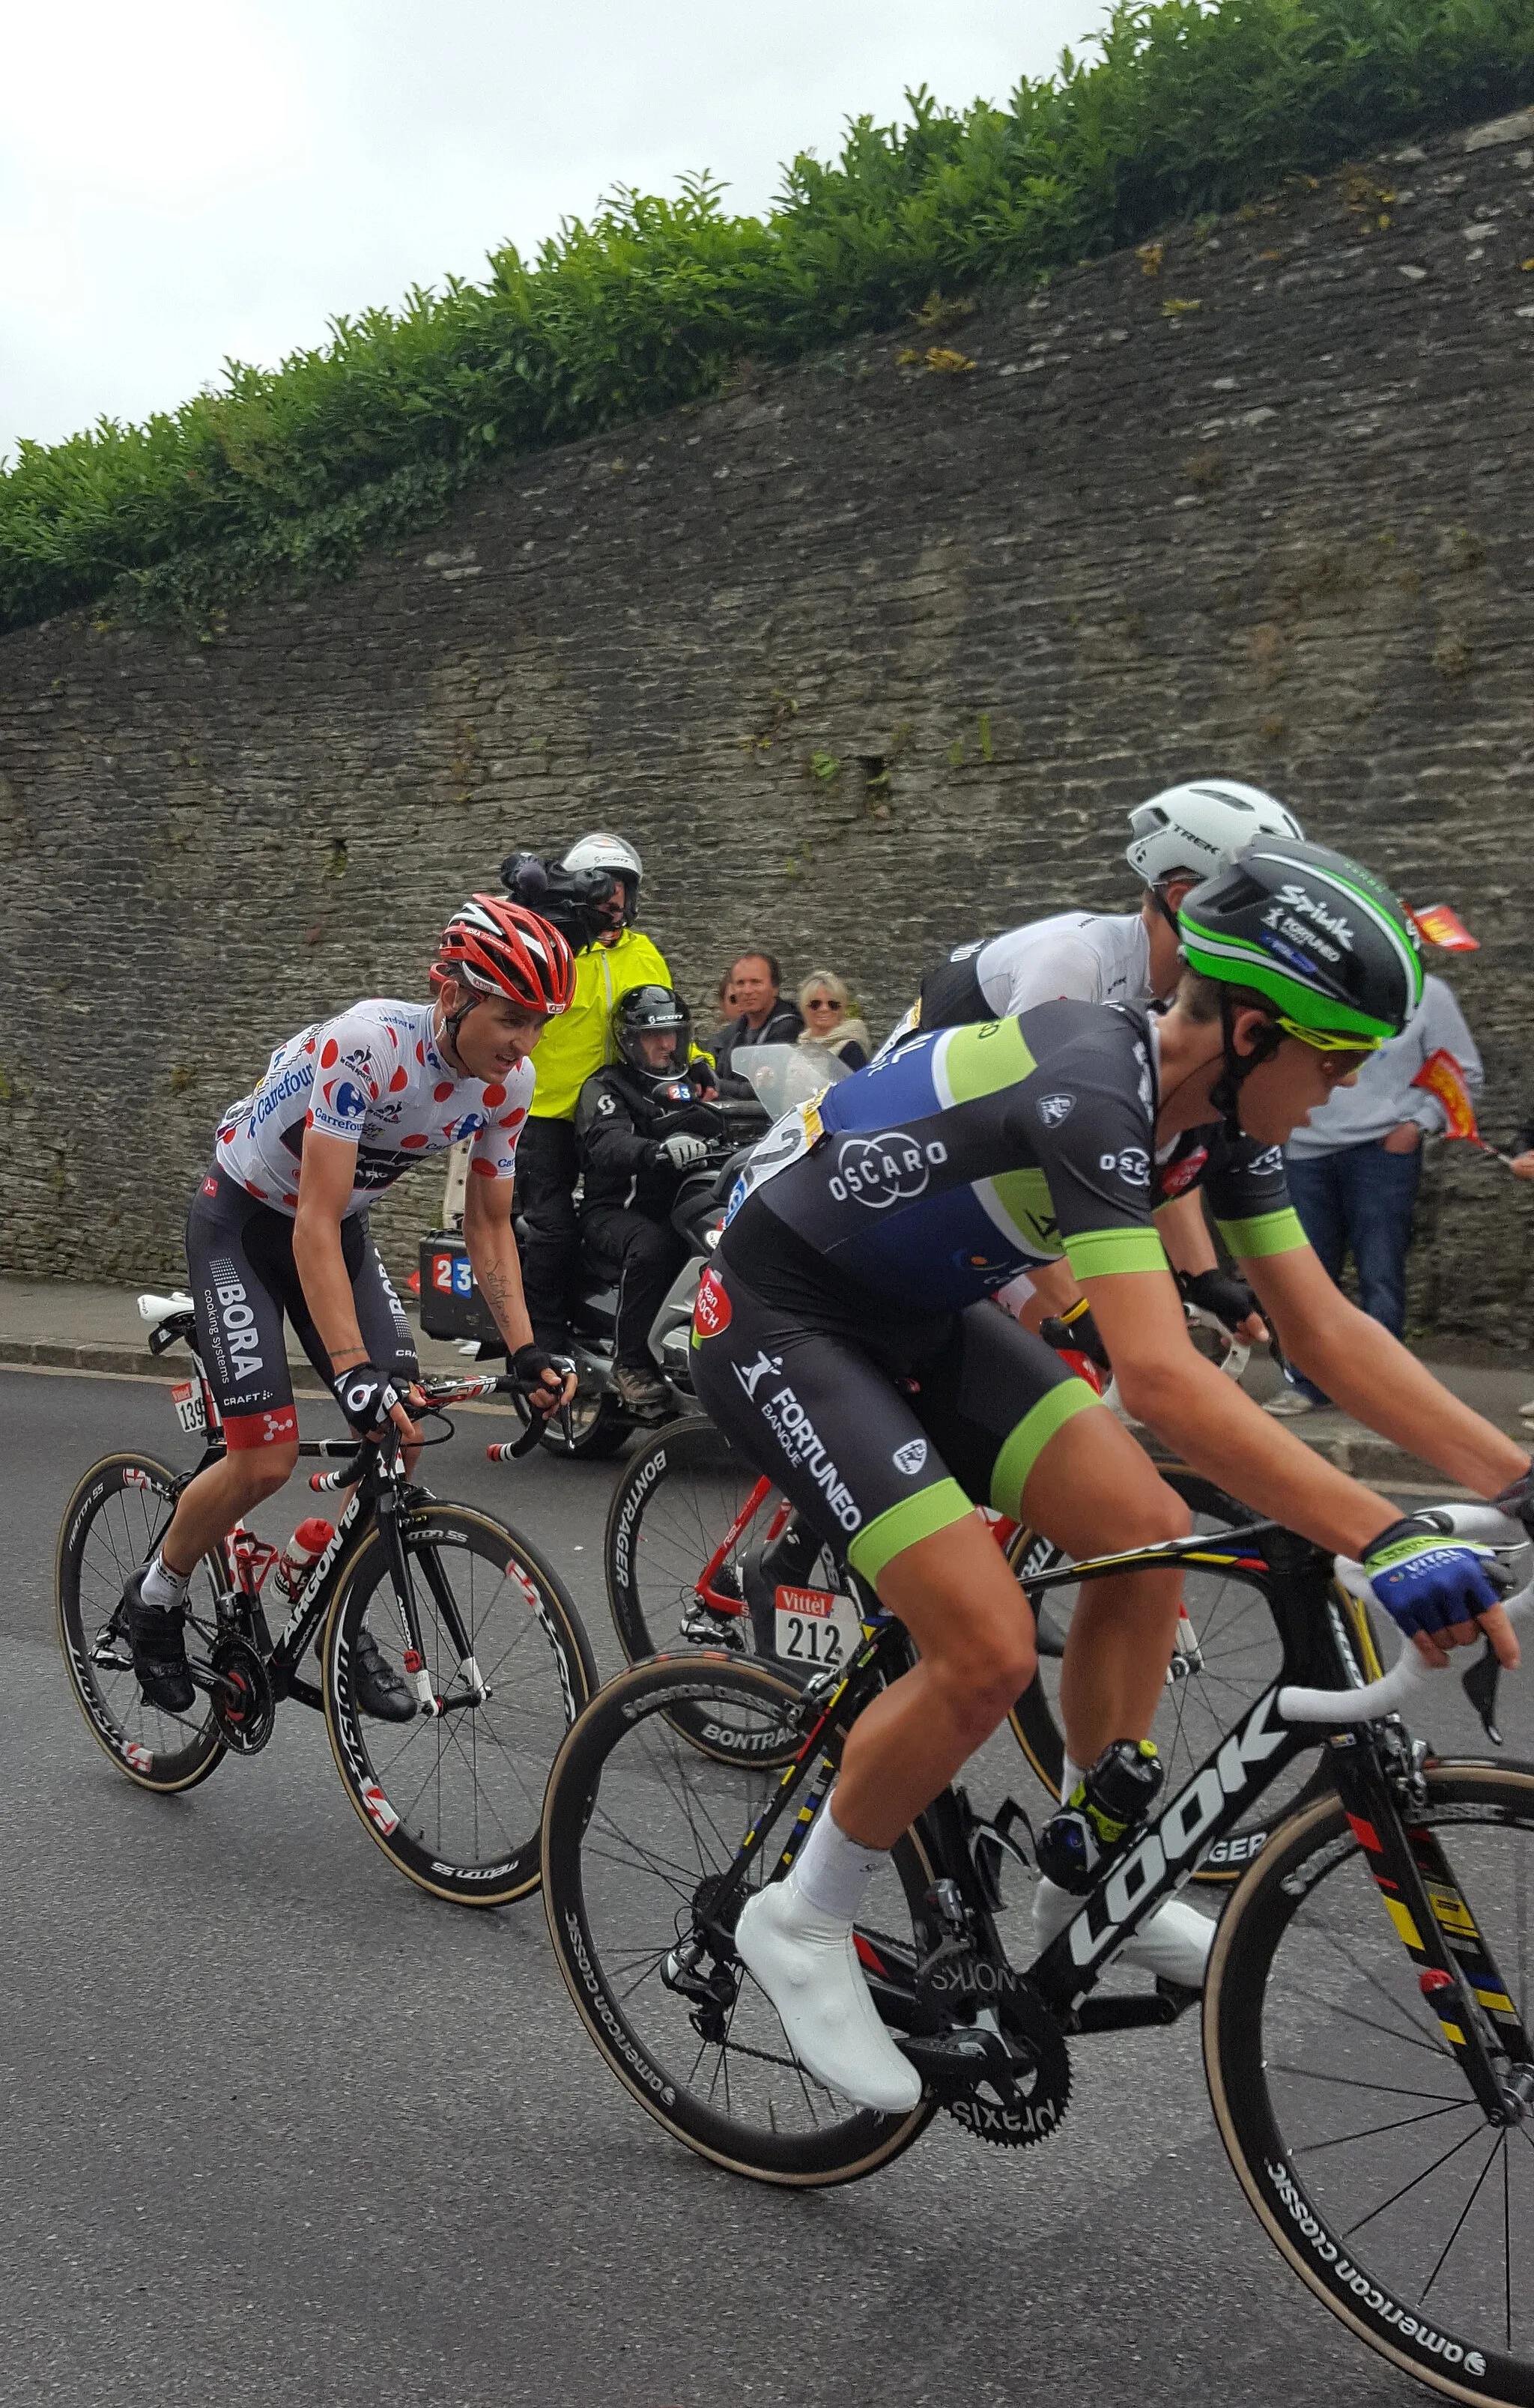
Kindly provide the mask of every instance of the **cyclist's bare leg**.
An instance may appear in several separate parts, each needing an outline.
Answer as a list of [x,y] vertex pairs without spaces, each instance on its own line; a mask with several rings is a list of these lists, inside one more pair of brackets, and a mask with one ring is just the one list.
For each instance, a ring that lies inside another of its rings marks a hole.
[[[1069,1759],[1084,1770],[1115,1740],[1145,1738],[1157,1711],[1175,1639],[1183,1584],[1176,1570],[1082,1584],[1077,1592],[1061,1670],[1060,1702]],[[1057,1432],[1024,1489],[1024,1516],[1078,1558],[1183,1536],[1192,1528],[1189,1509],[1159,1477],[1144,1452],[1111,1415],[1082,1413]]]
[[[887,1847],[997,1727],[1036,1669],[1031,1619],[1006,1563],[978,1515],[916,1542],[891,1560],[878,1581],[880,1598],[907,1626],[921,1662],[866,1709],[850,1734],[835,1796],[835,1823],[846,1836],[867,1847]],[[1186,1534],[1188,1512],[1111,1414],[1095,1410],[1068,1421],[1045,1446],[1023,1492],[1025,1517],[1072,1554],[1110,1553]],[[1096,1601],[1078,1680],[1077,1721],[1067,1723],[1074,1760],[1086,1765],[1114,1738],[1144,1736],[1154,1717],[1175,1632],[1181,1577],[1170,1571],[1093,1584],[1080,1594]]]
[[881,1598],[904,1623],[921,1656],[917,1666],[872,1701],[852,1727],[835,1793],[835,1821],[841,1831],[866,1847],[887,1848],[1001,1722],[1036,1667],[1032,1626],[1025,1603],[986,1525],[977,1513],[908,1547],[888,1563],[877,1583]]
[[167,1569],[181,1578],[190,1577],[202,1556],[216,1547],[244,1515],[285,1485],[299,1459],[297,1439],[266,1446],[233,1451],[194,1478],[180,1498],[161,1551]]

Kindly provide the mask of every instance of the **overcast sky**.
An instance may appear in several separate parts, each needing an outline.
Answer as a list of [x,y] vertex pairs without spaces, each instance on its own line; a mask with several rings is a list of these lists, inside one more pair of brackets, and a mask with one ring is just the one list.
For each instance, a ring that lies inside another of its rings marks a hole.
[[0,456],[22,437],[51,442],[104,415],[137,420],[217,380],[225,355],[265,363],[323,340],[330,317],[397,301],[411,283],[480,275],[485,253],[509,237],[524,251],[617,182],[669,193],[683,171],[707,168],[728,181],[731,206],[760,212],[774,195],[780,165],[801,148],[832,156],[848,116],[898,117],[905,87],[925,82],[946,104],[1005,98],[1021,73],[1042,74],[1101,19],[1098,0],[5,0],[0,47]]

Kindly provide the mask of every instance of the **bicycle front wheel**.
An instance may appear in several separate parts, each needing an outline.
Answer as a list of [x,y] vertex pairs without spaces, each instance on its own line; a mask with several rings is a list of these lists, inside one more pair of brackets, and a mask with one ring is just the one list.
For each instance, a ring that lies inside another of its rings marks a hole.
[[1516,2105],[1509,2124],[1494,2127],[1466,2083],[1369,1870],[1362,1839],[1335,1797],[1317,1799],[1279,1827],[1225,1909],[1204,1990],[1204,2052],[1215,2117],[1236,2173],[1270,2238],[1308,2287],[1372,2350],[1454,2400],[1530,2408],[1534,2396],[1534,2118],[1520,2094],[1534,2086],[1516,2056],[1534,2012],[1534,1770],[1464,1763],[1429,1769],[1426,1806],[1408,1813],[1408,1827],[1436,1834],[1455,1887],[1433,1884],[1434,1904],[1451,1943],[1478,1929],[1506,1988],[1475,1993],[1490,2045]]
[[[936,2111],[925,2100],[907,2116],[882,2116],[828,2089],[794,2060],[775,2011],[712,1921],[710,1899],[781,1781],[759,1761],[807,1712],[793,1683],[768,1667],[702,1653],[692,1659],[662,1658],[631,1669],[607,1686],[567,1736],[550,1780],[544,1824],[544,1901],[560,1971],[592,2039],[625,2088],[673,2135],[715,2164],[770,2184],[813,2188],[869,2174],[910,2144]],[[877,1873],[858,1933],[907,1955],[932,1872],[909,1833]],[[693,1745],[677,1726],[681,1706],[697,1706],[739,1752],[730,1766]],[[774,1871],[781,1847],[768,1840],[751,1869],[751,1889]],[[804,1790],[783,1810],[782,1840]],[[824,1770],[819,1758],[803,1768],[806,1784]]]
[[461,1506],[424,1502],[403,1513],[400,1524],[422,1637],[423,1665],[437,1710],[398,1724],[368,1718],[358,1704],[352,1675],[355,1646],[366,1625],[384,1657],[413,1693],[418,1682],[382,1535],[376,1525],[359,1547],[328,1617],[323,1644],[325,1711],[332,1749],[349,1796],[368,1834],[397,1867],[421,1886],[452,1901],[487,1907],[509,1903],[536,1890],[539,1878],[539,1823],[547,1772],[567,1729],[596,1687],[595,1662],[576,1608],[559,1577],[520,1536],[490,1517]]
[[[184,1713],[169,1713],[146,1702],[134,1671],[121,1612],[122,1584],[146,1558],[169,1525],[180,1475],[148,1455],[120,1452],[101,1459],[82,1476],[65,1509],[56,1555],[55,1588],[57,1625],[69,1683],[93,1738],[119,1770],[138,1786],[161,1793],[182,1792],[208,1778],[225,1753],[207,1692],[198,1690]],[[211,1555],[199,1568],[187,1600],[188,1635],[193,1646],[210,1646],[217,1634],[216,1599],[223,1584],[221,1566]]]

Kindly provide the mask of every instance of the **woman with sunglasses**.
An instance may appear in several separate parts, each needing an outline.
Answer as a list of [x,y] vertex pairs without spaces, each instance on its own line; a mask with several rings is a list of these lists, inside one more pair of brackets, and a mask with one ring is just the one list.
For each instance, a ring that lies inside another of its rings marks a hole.
[[[1064,1255],[1087,1296],[1114,1363],[1125,1405],[1182,1459],[1263,1515],[1366,1566],[1377,1598],[1435,1666],[1485,1632],[1504,1663],[1517,1651],[1484,1555],[1428,1515],[1407,1515],[1305,1446],[1194,1351],[1153,1216],[1163,1198],[1202,1187],[1240,1268],[1298,1367],[1363,1423],[1484,1498],[1527,1480],[1528,1454],[1446,1392],[1390,1333],[1339,1294],[1312,1250],[1285,1192],[1283,1142],[1416,1011],[1423,986],[1415,936],[1398,899],[1342,855],[1283,837],[1262,837],[1186,898],[1179,916],[1186,970],[1167,1012],[1066,1001],[915,1037],[895,1056],[829,1088],[791,1142],[781,1124],[748,1164],[699,1297],[692,1366],[697,1398],[732,1444],[846,1558],[910,1632],[919,1659],[855,1724],[834,1787],[787,1875],[749,1899],[735,1933],[739,1956],[774,2003],[795,2054],[825,2084],[884,2113],[912,2109],[922,2085],[873,2009],[853,1942],[854,1917],[883,1853],[998,1726],[1034,1671],[1034,1633],[1025,1601],[976,1505],[1025,1521],[1075,1556],[1139,1548],[1186,1532],[1189,1512],[1114,1416],[1046,1345],[984,1300],[1021,1272]],[[1061,1673],[1068,1799],[1099,1759],[1141,1761],[1176,1634],[1180,1581],[1172,1570],[1097,1581],[1077,1598]],[[1123,1958],[1190,1990],[1201,1986],[1213,1925],[1178,1898],[1147,1917],[1123,1947]],[[1076,1891],[1041,1878],[1033,1897],[1036,1944],[1049,1944],[1079,1911]]]
[[801,1045],[815,1045],[837,1055],[851,1070],[865,1067],[872,1051],[870,1034],[864,1021],[852,1013],[852,995],[845,982],[833,972],[822,970],[810,974],[797,989],[797,1004],[805,1025],[797,1041]]

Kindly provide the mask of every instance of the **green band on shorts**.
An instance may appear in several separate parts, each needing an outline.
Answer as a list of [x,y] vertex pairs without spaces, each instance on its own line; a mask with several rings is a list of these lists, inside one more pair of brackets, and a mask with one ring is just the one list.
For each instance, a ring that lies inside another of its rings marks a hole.
[[1158,1233],[1151,1226],[1123,1226],[1107,1229],[1076,1233],[1066,1240],[1066,1252],[1070,1270],[1079,1282],[1095,1276],[1165,1270],[1168,1265]]
[[861,1577],[875,1586],[883,1570],[894,1557],[910,1546],[968,1517],[975,1508],[954,1479],[946,1477],[882,1512],[862,1529],[847,1549],[848,1561]]
[[1233,1257],[1254,1259],[1296,1250],[1310,1243],[1298,1215],[1291,1206],[1270,1212],[1238,1221],[1217,1223],[1221,1235]]
[[1043,1449],[1057,1431],[1075,1415],[1101,1401],[1086,1382],[1072,1377],[1050,1388],[1019,1422],[1003,1443],[993,1467],[989,1498],[993,1509],[1015,1520],[1022,1517],[1021,1494]]

